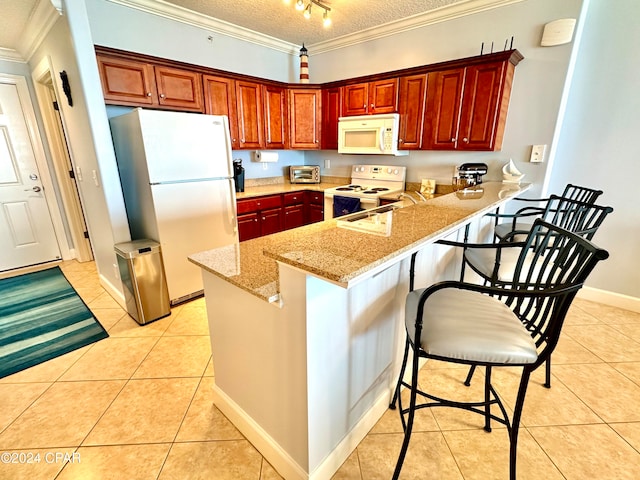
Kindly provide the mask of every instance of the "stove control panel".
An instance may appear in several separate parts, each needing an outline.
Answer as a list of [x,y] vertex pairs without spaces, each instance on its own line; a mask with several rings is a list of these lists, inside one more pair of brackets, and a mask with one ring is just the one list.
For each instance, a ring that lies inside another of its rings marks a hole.
[[374,165],[352,165],[352,179],[354,178],[375,180],[396,181],[405,182],[406,173],[406,167],[402,166]]

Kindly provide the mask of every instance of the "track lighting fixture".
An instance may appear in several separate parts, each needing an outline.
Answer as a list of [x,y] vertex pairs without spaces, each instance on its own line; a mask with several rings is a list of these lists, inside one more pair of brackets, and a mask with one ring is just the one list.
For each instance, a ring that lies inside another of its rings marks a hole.
[[310,19],[312,6],[315,5],[323,9],[323,25],[326,29],[331,25],[332,22],[329,13],[332,9],[318,0],[296,0],[295,6],[296,10],[302,11],[303,15],[306,19]]

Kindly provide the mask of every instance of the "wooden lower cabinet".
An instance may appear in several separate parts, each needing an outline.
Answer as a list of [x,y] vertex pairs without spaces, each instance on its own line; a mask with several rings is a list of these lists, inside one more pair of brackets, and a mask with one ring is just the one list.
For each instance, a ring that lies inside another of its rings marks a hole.
[[317,222],[324,220],[323,208],[324,202],[324,192],[308,191],[299,191],[237,200],[237,217],[240,242]]

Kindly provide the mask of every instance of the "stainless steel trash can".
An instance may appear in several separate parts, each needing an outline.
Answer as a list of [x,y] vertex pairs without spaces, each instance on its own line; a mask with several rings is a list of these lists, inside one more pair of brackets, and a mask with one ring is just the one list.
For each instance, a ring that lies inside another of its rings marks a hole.
[[127,310],[130,316],[134,318],[139,324],[143,325],[166,316],[170,314],[170,304],[160,244],[152,240],[145,239],[116,244],[115,248],[120,276],[123,284]]

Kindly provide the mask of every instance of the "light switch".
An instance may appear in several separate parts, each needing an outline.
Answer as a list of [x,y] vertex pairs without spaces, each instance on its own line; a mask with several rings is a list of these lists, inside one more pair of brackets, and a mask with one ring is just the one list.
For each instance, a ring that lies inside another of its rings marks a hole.
[[325,159],[324,162],[324,167],[325,169],[329,169],[331,168],[330,165],[330,159]]
[[533,145],[531,151],[530,162],[535,163],[540,163],[544,161],[544,156],[546,148],[546,145]]

